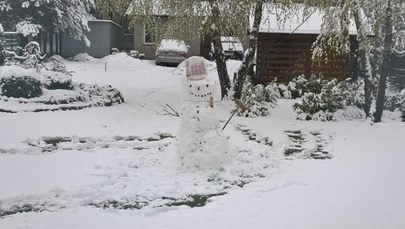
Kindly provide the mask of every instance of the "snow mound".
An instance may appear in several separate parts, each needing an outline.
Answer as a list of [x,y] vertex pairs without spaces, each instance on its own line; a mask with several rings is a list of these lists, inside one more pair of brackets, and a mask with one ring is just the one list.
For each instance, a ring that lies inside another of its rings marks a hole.
[[73,61],[82,62],[93,61],[97,60],[97,59],[93,57],[86,53],[81,53],[79,54],[78,54],[72,58],[70,59]]
[[125,53],[119,53],[111,55],[110,55],[103,58],[102,60],[106,62],[107,66],[107,69],[126,69],[131,70],[139,68],[144,67],[144,61],[139,59],[134,58],[129,56]]
[[49,58],[52,59],[62,62],[65,62],[66,61],[62,56],[58,55],[54,55]]

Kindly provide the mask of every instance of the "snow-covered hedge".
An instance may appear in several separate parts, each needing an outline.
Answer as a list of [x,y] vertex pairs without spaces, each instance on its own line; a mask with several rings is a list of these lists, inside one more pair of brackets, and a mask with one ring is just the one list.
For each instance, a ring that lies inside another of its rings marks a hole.
[[41,83],[40,81],[32,77],[28,76],[12,76],[10,77],[1,78],[0,81],[0,90],[1,94],[7,97],[22,98],[32,98],[40,96],[43,94],[42,90]]
[[6,112],[32,111],[75,110],[95,106],[111,106],[115,104],[123,103],[124,99],[121,93],[116,89],[110,86],[103,86],[83,84],[73,83],[70,76],[64,73],[60,72],[44,70],[39,73],[34,69],[25,69],[19,66],[4,66],[0,71],[0,101],[1,105],[0,110]]

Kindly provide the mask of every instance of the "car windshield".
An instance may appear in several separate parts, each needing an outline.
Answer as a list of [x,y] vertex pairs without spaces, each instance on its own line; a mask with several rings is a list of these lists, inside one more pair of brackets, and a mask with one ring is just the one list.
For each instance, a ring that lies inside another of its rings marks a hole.
[[221,41],[223,48],[224,51],[234,51],[243,52],[243,47],[241,43],[237,37],[221,37]]
[[163,50],[180,51],[187,52],[187,48],[184,42],[185,41],[180,41],[172,39],[163,39],[160,44],[159,49],[159,50]]

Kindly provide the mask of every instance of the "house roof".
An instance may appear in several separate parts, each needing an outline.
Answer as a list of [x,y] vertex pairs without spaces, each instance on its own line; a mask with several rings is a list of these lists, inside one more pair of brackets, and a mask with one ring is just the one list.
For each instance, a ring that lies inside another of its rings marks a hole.
[[[286,12],[282,7],[277,5],[271,4],[264,7],[262,16],[262,20],[259,31],[261,33],[285,33],[308,34],[319,34],[321,30],[322,26],[323,18],[325,14],[321,10],[314,8],[304,9],[304,6],[292,7],[296,9]],[[349,31],[350,34],[353,35],[357,34],[357,32],[354,21],[351,20]],[[251,28],[253,24],[253,17],[250,18]]]

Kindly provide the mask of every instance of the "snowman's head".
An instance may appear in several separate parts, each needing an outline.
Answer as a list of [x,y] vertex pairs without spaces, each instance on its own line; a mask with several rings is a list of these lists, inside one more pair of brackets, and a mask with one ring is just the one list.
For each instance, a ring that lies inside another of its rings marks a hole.
[[195,81],[191,80],[188,80],[185,86],[186,96],[189,101],[207,101],[211,98],[209,97],[214,97],[215,93],[215,84],[213,80],[203,79],[205,80],[199,80]]

